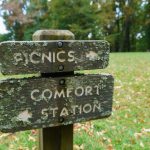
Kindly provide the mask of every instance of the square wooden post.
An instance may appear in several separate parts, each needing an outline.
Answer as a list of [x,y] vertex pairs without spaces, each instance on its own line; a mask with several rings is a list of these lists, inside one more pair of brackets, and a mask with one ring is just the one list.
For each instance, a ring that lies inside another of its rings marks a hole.
[[[73,124],[69,125],[56,127],[44,128],[39,130],[39,149],[42,150],[73,150]],[[36,31],[33,35],[33,39],[34,41],[49,40],[73,40],[74,38],[74,34],[71,32],[67,30],[38,30],[40,31]],[[46,77],[50,76],[48,75],[50,74],[43,74],[42,72],[41,76]],[[72,74],[74,73],[72,70]],[[60,71],[60,75],[61,77],[61,73]]]

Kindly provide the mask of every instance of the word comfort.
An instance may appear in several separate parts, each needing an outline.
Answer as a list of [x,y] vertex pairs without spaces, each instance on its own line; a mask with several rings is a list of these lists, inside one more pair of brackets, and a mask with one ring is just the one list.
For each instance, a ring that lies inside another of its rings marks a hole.
[[76,97],[85,97],[95,95],[93,96],[100,95],[100,90],[104,88],[104,86],[102,85],[96,85],[94,86],[79,86],[75,88],[68,88],[56,89],[58,88],[54,89],[46,89],[42,90],[40,89],[35,89],[32,91],[31,92],[31,99],[35,101],[39,101],[43,100],[48,101],[57,99],[61,99]]
[[60,63],[67,62],[73,62],[75,60],[74,53],[76,52],[72,51],[69,51],[67,52],[63,50],[59,51],[58,49],[58,52],[53,52],[51,51],[47,52],[43,53],[45,52],[40,52],[34,51],[30,53],[24,53],[26,52],[18,53],[14,53],[14,64],[17,65],[21,62],[23,62],[24,65],[28,65],[30,63],[35,64],[39,64],[49,62],[49,63],[62,62]]

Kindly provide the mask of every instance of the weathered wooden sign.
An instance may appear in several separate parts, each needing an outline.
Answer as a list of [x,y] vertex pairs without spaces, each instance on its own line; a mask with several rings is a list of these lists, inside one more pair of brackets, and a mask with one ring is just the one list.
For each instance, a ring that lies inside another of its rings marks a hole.
[[17,79],[1,80],[0,83],[0,131],[7,132],[12,132],[30,129],[49,127],[63,125],[71,124],[77,122],[86,121],[88,120],[101,118],[110,116],[112,109],[113,82],[113,76],[105,74],[103,75],[84,75],[68,77],[31,78],[25,79]]
[[64,72],[80,70],[98,69],[107,67],[109,58],[109,43],[105,41],[81,41],[71,40],[69,41],[29,41],[13,42],[15,41],[8,42],[4,42],[0,43],[0,56],[1,70],[3,74],[17,74],[38,73],[38,72],[45,73]]

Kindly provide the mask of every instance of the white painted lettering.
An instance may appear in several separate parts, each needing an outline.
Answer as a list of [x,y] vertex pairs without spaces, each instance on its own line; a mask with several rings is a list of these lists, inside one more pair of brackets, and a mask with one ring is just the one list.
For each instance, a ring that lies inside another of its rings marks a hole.
[[92,93],[92,87],[91,86],[87,86],[85,89],[85,94],[86,96],[90,95],[94,95]]
[[81,105],[77,108],[79,108],[79,114],[82,114],[82,105]]
[[57,53],[57,60],[60,62],[65,62],[66,60],[60,57],[61,54],[65,54],[65,51],[61,51]]
[[77,87],[75,90],[75,95],[79,97],[82,96],[83,96],[84,92],[84,88],[80,86],[81,87]]
[[68,53],[69,59],[68,57],[68,62],[73,62],[75,60],[74,53],[76,52],[72,51],[69,51]]
[[45,59],[46,60],[50,62],[52,62],[52,59],[51,52],[49,52],[48,55],[47,55],[43,53],[42,56],[42,63],[45,63]]
[[56,108],[50,108],[50,112],[51,110],[54,118],[55,117],[57,113],[58,107],[54,107]]
[[[32,91],[31,94],[31,99],[35,101],[40,101],[41,99],[40,98],[38,99],[40,91],[37,89],[36,89]],[[38,94],[38,96],[34,96],[37,95]]]
[[58,98],[64,97],[63,98],[65,97],[65,92],[63,88],[60,92],[57,90],[55,91],[54,98],[55,100],[58,96]]
[[99,91],[100,93],[99,87],[97,84],[96,86],[93,87],[96,88],[96,94],[99,95],[100,95]]
[[72,92],[73,88],[67,88],[66,93],[67,93],[67,97],[70,97],[70,93]]
[[14,53],[15,64],[18,65],[19,62],[22,61],[23,61],[22,54],[20,53]]
[[68,116],[69,115],[68,110],[66,107],[64,107],[61,112],[60,115],[60,117],[64,116]]
[[52,53],[53,57],[53,61],[51,62],[55,63],[56,61],[56,57],[55,59],[56,55],[55,52]]
[[36,64],[45,63],[47,61],[51,63],[60,62],[64,62],[68,61],[69,62],[73,62],[75,59],[75,55],[74,57],[75,52],[73,51],[66,52],[63,50],[56,52],[49,52],[45,53],[34,51],[30,53],[15,53],[13,57],[14,57],[14,59],[15,63],[13,63],[18,65],[21,61],[26,65],[30,63]]
[[46,119],[48,118],[48,110],[49,109],[46,108],[42,109],[41,114],[44,116],[41,118]]
[[83,107],[83,111],[84,113],[88,113],[92,111],[92,107],[91,104],[85,104]]
[[97,109],[100,113],[102,111],[101,106],[101,104],[99,102],[98,104],[94,104],[93,107],[93,112],[96,112]]
[[[41,110],[42,118],[43,119],[48,119],[48,116],[51,115],[51,117],[59,117],[72,115],[76,115],[87,114],[91,113],[100,112],[102,111],[101,104],[97,101],[98,102],[88,103],[87,103],[83,105],[74,105],[70,106],[70,108],[68,109],[67,107],[63,107],[61,110],[59,107],[54,107],[44,108]],[[71,114],[69,114],[69,112],[70,110]]]
[[73,105],[72,108],[72,112],[74,116],[76,114],[76,110],[78,107],[78,105]]
[[29,58],[27,53],[23,53],[23,55],[25,59],[25,64],[26,66],[29,62]]
[[46,101],[51,99],[52,97],[52,91],[48,89],[45,89],[42,93],[42,99],[44,99]]
[[37,52],[32,52],[30,56],[30,61],[34,64],[39,64],[40,62],[40,60],[35,60],[35,58],[41,57],[41,54]]

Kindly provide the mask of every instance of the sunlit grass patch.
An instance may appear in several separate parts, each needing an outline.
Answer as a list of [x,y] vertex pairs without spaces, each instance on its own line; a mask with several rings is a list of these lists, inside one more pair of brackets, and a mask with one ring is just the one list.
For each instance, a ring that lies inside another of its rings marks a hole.
[[24,75],[26,74],[16,75],[4,75],[0,73],[0,78],[1,80],[10,79],[12,78],[15,79],[27,78],[36,77],[40,76],[40,74],[28,74]]
[[[92,136],[87,135],[87,131],[81,131],[75,132],[75,144],[82,144],[78,142],[79,135],[81,139],[86,136],[84,143],[86,150],[92,150],[98,149],[97,146],[101,149],[118,149],[116,150],[125,149],[133,149],[135,150],[144,149],[148,150],[150,146],[150,141],[149,143],[150,137],[150,89],[150,53],[118,53],[114,54],[111,54],[110,60],[110,64],[108,68],[103,70],[94,70],[89,73],[99,73],[106,72],[114,75],[115,81],[114,97],[113,108],[113,112],[111,117],[107,119],[92,121],[94,131]],[[89,143],[91,140],[95,142],[95,145],[92,147]],[[89,126],[89,131],[91,128]],[[90,71],[86,71],[87,73]]]

